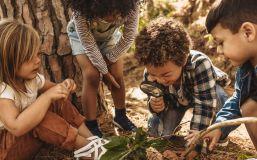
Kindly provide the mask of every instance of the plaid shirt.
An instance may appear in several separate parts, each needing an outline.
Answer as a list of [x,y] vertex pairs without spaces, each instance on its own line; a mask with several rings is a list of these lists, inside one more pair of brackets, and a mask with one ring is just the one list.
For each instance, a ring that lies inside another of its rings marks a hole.
[[[206,128],[209,126],[214,115],[214,109],[217,105],[216,83],[217,83],[223,86],[229,83],[228,75],[223,72],[214,66],[209,58],[204,54],[200,52],[192,50],[190,54],[187,62],[183,69],[182,78],[182,91],[184,96],[189,103],[188,106],[184,106],[179,103],[177,96],[171,93],[168,96],[164,97],[165,101],[169,101],[172,107],[193,107],[193,116],[191,120],[190,129],[197,130],[201,130]],[[147,79],[147,73],[145,77]]]

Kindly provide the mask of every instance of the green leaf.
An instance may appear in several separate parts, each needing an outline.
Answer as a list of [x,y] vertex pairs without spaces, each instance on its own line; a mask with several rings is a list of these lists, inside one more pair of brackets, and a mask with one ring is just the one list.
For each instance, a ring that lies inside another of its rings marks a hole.
[[122,150],[126,149],[124,150],[128,149],[127,144],[128,146],[129,139],[128,137],[120,136],[115,136],[110,138],[110,142],[104,145],[104,147],[108,150],[116,149],[117,150]]
[[150,147],[152,147],[158,150],[158,151],[162,150],[166,150],[164,149],[167,148],[168,144],[168,141],[164,139],[152,139],[154,140],[150,140],[146,143],[148,144],[147,148]]
[[120,160],[123,156],[129,152],[129,150],[109,150],[99,159],[102,160]]
[[135,143],[138,144],[141,142],[146,141],[147,141],[147,133],[145,131],[144,132],[142,128],[138,128],[136,132],[135,139]]

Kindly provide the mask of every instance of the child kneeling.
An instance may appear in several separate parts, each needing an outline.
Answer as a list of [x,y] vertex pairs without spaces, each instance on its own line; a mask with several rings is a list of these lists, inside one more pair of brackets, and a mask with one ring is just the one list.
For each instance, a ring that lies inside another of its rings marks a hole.
[[145,81],[153,81],[163,86],[164,95],[158,98],[151,96],[148,102],[149,108],[152,113],[152,117],[148,120],[149,126],[149,133],[154,136],[165,135],[170,135],[179,124],[185,113],[189,108],[193,108],[193,116],[191,120],[190,128],[191,130],[186,138],[190,144],[190,142],[194,135],[196,133],[200,130],[207,128],[211,123],[214,113],[216,107],[217,109],[223,105],[227,97],[227,96],[222,87],[229,82],[228,76],[223,72],[214,66],[209,58],[204,54],[198,51],[190,50],[190,38],[182,25],[172,19],[164,18],[161,17],[151,22],[147,27],[143,28],[136,40],[136,51],[135,56],[140,63],[146,66],[144,77]]

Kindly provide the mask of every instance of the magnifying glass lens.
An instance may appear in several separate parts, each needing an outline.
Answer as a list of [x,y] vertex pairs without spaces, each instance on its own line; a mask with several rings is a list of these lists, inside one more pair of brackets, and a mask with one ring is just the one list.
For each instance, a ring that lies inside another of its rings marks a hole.
[[157,97],[163,96],[162,95],[163,93],[161,89],[156,86],[149,84],[143,83],[145,84],[141,84],[141,90],[145,93],[152,96]]

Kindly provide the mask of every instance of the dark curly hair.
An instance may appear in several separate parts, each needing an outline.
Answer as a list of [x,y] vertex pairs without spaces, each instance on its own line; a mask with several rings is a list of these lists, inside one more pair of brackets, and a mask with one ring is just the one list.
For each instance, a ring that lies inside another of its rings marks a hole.
[[171,18],[160,17],[150,22],[150,24],[144,28],[142,30],[136,38],[135,44],[136,46],[135,54],[135,58],[138,60],[141,65],[152,65],[157,67],[159,66],[163,66],[166,62],[171,61],[175,63],[176,65],[181,66],[185,63],[188,55],[189,55],[191,46],[191,40],[184,28],[183,25]]
[[106,16],[107,15],[113,14],[113,12],[115,12],[120,13],[122,17],[126,17],[129,13],[130,11],[135,9],[138,4],[139,6],[140,0],[65,0],[66,5],[70,7],[71,7],[72,10],[75,11],[86,18],[87,19],[102,18]]

